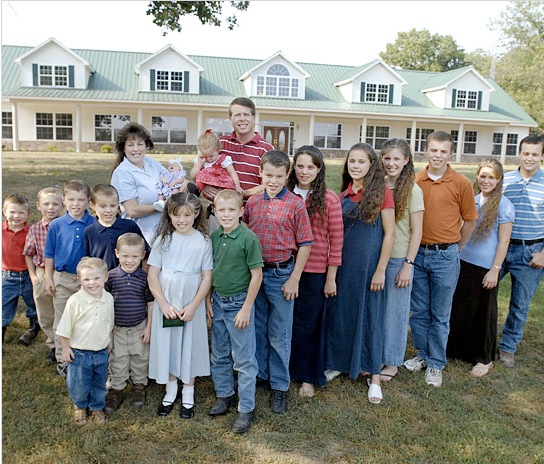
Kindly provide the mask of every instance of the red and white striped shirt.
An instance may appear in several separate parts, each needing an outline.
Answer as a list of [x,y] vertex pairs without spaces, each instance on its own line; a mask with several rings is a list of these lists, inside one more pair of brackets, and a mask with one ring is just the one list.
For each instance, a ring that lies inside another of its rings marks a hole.
[[265,153],[275,148],[257,133],[250,141],[245,144],[240,143],[236,136],[234,130],[231,135],[224,135],[220,137],[221,149],[220,154],[224,154],[228,155],[232,158],[235,170],[239,177],[241,188],[247,190],[259,185],[261,185],[261,178],[259,174],[260,160]]

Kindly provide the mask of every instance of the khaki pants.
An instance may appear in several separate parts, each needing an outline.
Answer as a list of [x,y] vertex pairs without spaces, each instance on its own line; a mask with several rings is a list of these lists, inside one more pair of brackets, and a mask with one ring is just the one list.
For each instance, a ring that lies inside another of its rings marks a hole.
[[147,385],[148,381],[149,349],[149,344],[143,344],[140,336],[146,327],[147,323],[147,319],[136,326],[132,327],[124,327],[114,326],[113,335],[113,350],[110,355],[109,364],[109,370],[110,374],[107,384],[108,388],[112,388],[118,390],[123,390],[130,378],[134,384],[140,384]]
[[46,293],[45,288],[45,273],[44,268],[36,267],[35,271],[39,281],[37,285],[33,286],[33,293],[39,325],[46,336],[47,337],[46,344],[50,349],[55,347],[54,339],[55,335],[53,328],[54,322],[54,311],[53,298]]
[[54,312],[54,318],[53,329],[55,333],[54,339],[55,341],[55,350],[56,358],[58,363],[63,363],[62,358],[62,348],[60,336],[56,334],[57,327],[63,314],[66,303],[69,297],[75,293],[80,289],[80,284],[77,279],[77,275],[66,272],[55,271],[53,277],[55,288],[55,294],[53,298]]

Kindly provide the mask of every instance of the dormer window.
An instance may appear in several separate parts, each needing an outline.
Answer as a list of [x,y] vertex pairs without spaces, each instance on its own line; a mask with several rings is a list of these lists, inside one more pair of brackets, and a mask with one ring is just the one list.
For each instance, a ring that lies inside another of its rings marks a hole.
[[452,89],[452,108],[473,109],[481,109],[481,104],[482,92],[480,91],[463,90],[457,89]]
[[39,74],[38,78],[39,86],[68,87],[68,66],[40,65],[39,66]]
[[361,82],[361,102],[370,103],[378,103],[393,104],[393,92],[394,84],[383,84],[375,83]]
[[257,95],[262,96],[285,97],[298,98],[298,78],[291,78],[288,70],[283,64],[273,64],[268,70],[266,76],[257,76]]
[[157,70],[151,69],[150,88],[151,90],[176,92],[189,92],[189,71],[175,71]]

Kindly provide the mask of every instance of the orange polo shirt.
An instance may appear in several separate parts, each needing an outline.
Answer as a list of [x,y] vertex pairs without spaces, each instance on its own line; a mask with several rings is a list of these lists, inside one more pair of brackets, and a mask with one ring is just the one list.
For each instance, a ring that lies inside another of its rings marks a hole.
[[433,181],[428,175],[428,167],[416,174],[415,180],[423,192],[425,209],[423,219],[423,232],[421,244],[435,244],[460,242],[461,217],[464,221],[476,220],[478,216],[472,185],[468,177],[456,172],[449,164],[446,171],[440,179]]

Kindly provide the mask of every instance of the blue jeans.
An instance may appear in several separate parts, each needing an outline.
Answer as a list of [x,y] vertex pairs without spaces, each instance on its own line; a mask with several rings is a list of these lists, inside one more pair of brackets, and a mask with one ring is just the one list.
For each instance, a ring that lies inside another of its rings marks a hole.
[[528,265],[532,258],[532,254],[542,251],[544,246],[542,242],[529,245],[510,245],[501,272],[500,278],[504,277],[507,273],[510,273],[512,282],[509,312],[503,330],[502,338],[499,344],[501,350],[510,353],[515,353],[517,345],[521,340],[523,336],[523,329],[527,319],[532,298],[538,287],[544,274],[544,269],[536,269]]
[[81,350],[72,348],[74,355],[72,362],[68,363],[66,382],[68,392],[75,405],[79,408],[88,408],[91,410],[103,410],[106,403],[105,399],[108,391],[106,387],[106,382],[108,370],[108,348],[99,351]]
[[32,284],[27,270],[19,272],[2,270],[2,327],[8,326],[15,316],[17,309],[19,298],[21,295],[27,307],[26,312],[26,317],[30,319],[37,319],[36,307],[34,301]]
[[449,324],[452,301],[456,287],[460,269],[459,253],[458,246],[455,244],[444,250],[431,250],[420,247],[414,263],[414,275],[411,298],[411,313],[410,324],[414,345],[418,352],[418,356],[425,360],[429,368],[441,370],[446,366],[446,348],[449,332]]
[[295,263],[291,263],[285,268],[263,268],[263,277],[261,287],[255,302],[255,325],[257,349],[256,353],[258,364],[258,377],[262,379],[268,379],[273,390],[288,391],[290,382],[289,367],[291,348],[294,300],[286,300],[281,289],[282,285],[289,279]]
[[255,407],[255,389],[258,367],[255,354],[256,350],[255,331],[255,316],[253,307],[248,327],[241,330],[234,327],[234,319],[245,301],[247,296],[247,290],[236,295],[228,297],[221,296],[214,290],[213,295],[213,309],[214,315],[212,320],[211,335],[211,372],[215,390],[218,398],[225,398],[234,394],[234,386],[233,367],[238,373],[238,394],[239,398],[238,411],[245,413],[253,411]]
[[385,280],[385,285],[386,303],[384,317],[384,342],[382,356],[382,364],[392,366],[400,366],[403,364],[406,347],[412,286],[404,288],[397,288],[396,283],[396,278],[404,263],[404,258],[390,258],[386,269]]

